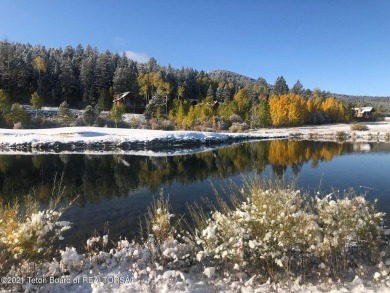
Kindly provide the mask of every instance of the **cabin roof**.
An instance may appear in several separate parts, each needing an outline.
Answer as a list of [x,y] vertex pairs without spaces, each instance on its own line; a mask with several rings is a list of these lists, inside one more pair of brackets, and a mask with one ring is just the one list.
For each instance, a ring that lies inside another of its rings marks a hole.
[[130,92],[128,92],[130,91],[119,94],[121,99],[122,98],[123,98],[127,96]]
[[370,112],[374,111],[374,108],[372,107],[362,107],[358,108],[353,108],[353,110],[358,111],[362,112],[360,113]]
[[361,110],[362,113],[368,112],[372,112],[373,111],[373,107],[362,107]]
[[114,96],[114,98],[113,102],[115,102],[123,99],[127,97],[133,97],[133,96],[129,91],[127,92],[121,93]]

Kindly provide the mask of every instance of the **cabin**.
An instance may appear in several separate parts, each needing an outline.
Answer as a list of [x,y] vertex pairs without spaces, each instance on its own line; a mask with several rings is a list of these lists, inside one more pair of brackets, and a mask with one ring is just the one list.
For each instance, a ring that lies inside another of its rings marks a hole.
[[141,114],[143,114],[145,110],[146,104],[143,98],[140,98],[135,96],[129,92],[126,92],[115,95],[114,98],[113,103],[114,105],[119,104],[121,103],[125,105],[127,114],[128,113]]
[[374,114],[375,110],[373,107],[358,107],[356,108],[352,108],[352,111],[353,117],[358,119],[365,120],[369,120],[374,118],[373,112]]

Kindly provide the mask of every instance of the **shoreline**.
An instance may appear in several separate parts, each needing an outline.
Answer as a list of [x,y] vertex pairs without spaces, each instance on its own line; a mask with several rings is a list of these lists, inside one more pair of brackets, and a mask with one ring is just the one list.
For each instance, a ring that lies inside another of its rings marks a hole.
[[170,131],[139,129],[126,129],[91,127],[68,127],[66,128],[16,130],[12,129],[0,129],[0,153],[11,151],[25,152],[29,153],[42,152],[94,152],[117,151],[121,152],[126,151],[147,151],[172,152],[172,150],[181,150],[185,149],[190,151],[196,148],[200,149],[221,146],[251,140],[262,140],[288,138],[288,134],[284,133],[274,134],[265,134],[260,132],[242,133],[221,133],[189,131]]
[[187,150],[192,152],[206,150],[211,148],[224,146],[244,141],[278,139],[292,139],[322,141],[351,142],[390,142],[390,121],[364,123],[369,129],[365,131],[351,131],[351,124],[337,124],[315,125],[285,128],[265,128],[242,133],[225,133],[190,131],[169,131],[142,129],[107,128],[97,127],[72,127],[45,129],[0,129],[0,153],[61,153],[65,152],[70,153],[101,153],[113,151],[122,153],[127,152],[152,153],[156,152],[175,153],[179,150]]
[[390,120],[385,120],[387,121],[363,123],[368,127],[368,131],[355,131],[350,129],[353,124],[340,123],[336,124],[310,125],[306,125],[297,127],[283,128],[265,128],[254,131],[258,131],[267,134],[271,132],[276,135],[280,133],[288,133],[288,138],[293,139],[300,139],[320,141],[355,142],[390,142]]

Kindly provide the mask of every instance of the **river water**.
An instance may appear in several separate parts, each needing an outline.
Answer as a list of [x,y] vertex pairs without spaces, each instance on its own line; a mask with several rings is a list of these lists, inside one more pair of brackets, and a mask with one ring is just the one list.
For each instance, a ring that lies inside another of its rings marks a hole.
[[120,236],[131,238],[139,232],[139,222],[146,212],[150,203],[162,193],[169,196],[170,203],[175,214],[185,214],[187,204],[196,202],[201,203],[203,198],[215,198],[213,188],[224,189],[229,184],[234,183],[239,185],[245,177],[254,175],[266,178],[283,178],[287,181],[295,177],[299,188],[313,192],[319,190],[327,193],[333,190],[344,190],[352,188],[359,194],[366,193],[369,200],[378,199],[377,208],[390,214],[390,143],[346,143],[281,140],[249,142],[200,153],[176,156],[143,156],[110,154],[92,155],[67,154],[29,155],[0,155],[0,197],[6,202],[32,193],[44,205],[49,201],[55,174],[63,174],[63,183],[66,188],[64,197],[69,200],[77,196],[77,201],[64,212],[64,219],[73,222],[72,228],[65,236],[65,243],[80,247],[84,241],[96,231],[100,235],[108,227],[111,238],[115,240]]

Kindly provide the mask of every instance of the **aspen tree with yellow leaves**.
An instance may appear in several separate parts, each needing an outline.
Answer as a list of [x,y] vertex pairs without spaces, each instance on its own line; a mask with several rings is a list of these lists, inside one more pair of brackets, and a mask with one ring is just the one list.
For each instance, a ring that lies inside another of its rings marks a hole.
[[346,120],[346,114],[345,109],[342,103],[338,101],[336,101],[333,97],[329,97],[324,101],[322,102],[321,107],[322,111],[329,117],[331,123],[332,122],[342,122]]
[[238,113],[236,113],[244,119],[242,120],[247,120],[249,114],[249,110],[251,105],[251,102],[247,91],[246,88],[241,88],[234,97],[234,101],[236,102],[238,110]]
[[307,111],[306,102],[302,96],[291,93],[287,94],[281,95],[274,95],[270,98],[269,103],[270,112],[272,124],[274,126],[295,126],[302,125],[305,121]]
[[42,95],[42,85],[41,74],[42,72],[46,72],[47,66],[45,60],[40,56],[38,56],[33,59],[32,65],[35,70],[38,71],[39,79],[39,94]]

